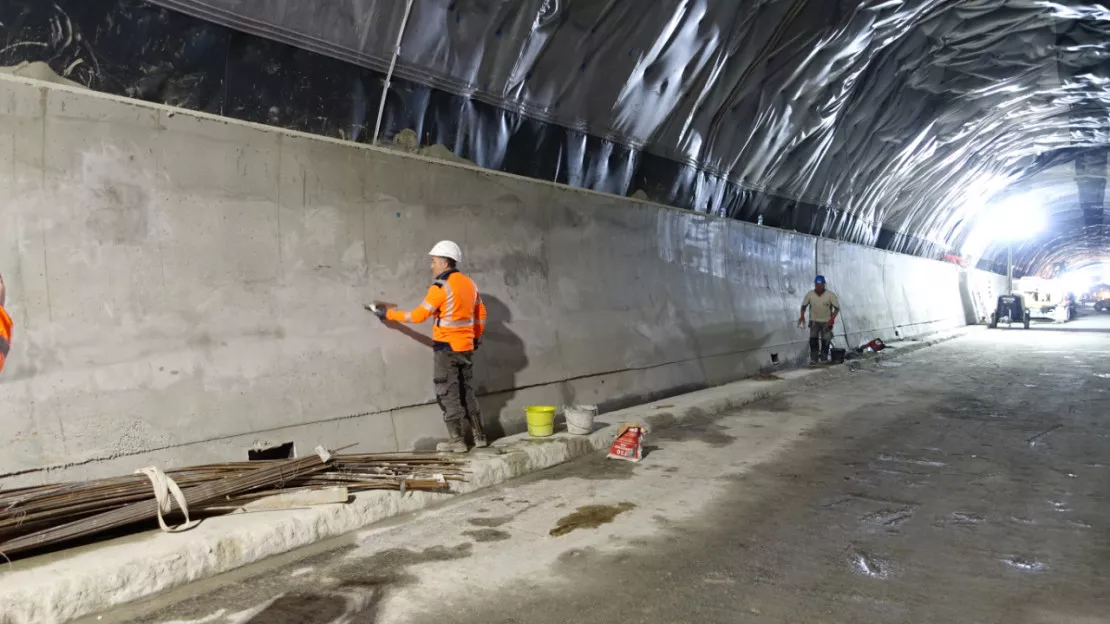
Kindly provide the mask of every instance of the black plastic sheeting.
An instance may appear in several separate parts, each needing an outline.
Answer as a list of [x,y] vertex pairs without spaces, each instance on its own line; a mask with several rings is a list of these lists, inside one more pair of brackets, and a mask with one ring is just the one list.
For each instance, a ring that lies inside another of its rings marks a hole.
[[[1039,237],[1016,245],[1018,261],[1029,271],[1052,271],[1074,263],[1095,262],[1106,255],[1105,196],[1110,11],[1092,2],[1032,0],[652,0],[415,0],[384,113],[383,138],[411,127],[424,145],[438,143],[485,167],[628,196],[639,190],[657,202],[935,258],[947,250],[995,262],[1006,253],[997,242],[966,250],[975,228],[987,228],[983,208],[1019,192],[1052,213],[1051,226]],[[194,17],[131,0],[6,0],[0,7],[0,65],[38,59],[91,88],[352,140],[368,141],[405,5],[404,0],[252,0],[150,0]]]

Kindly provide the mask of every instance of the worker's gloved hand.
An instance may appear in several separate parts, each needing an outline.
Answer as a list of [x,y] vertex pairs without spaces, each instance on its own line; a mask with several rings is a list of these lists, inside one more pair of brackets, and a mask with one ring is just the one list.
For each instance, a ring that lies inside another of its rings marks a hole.
[[482,343],[482,339],[479,338],[474,340],[473,346],[473,350],[476,351],[479,349]]
[[835,319],[830,319],[828,326],[829,330],[832,330],[834,326],[835,322]]
[[798,329],[802,329],[805,327],[805,323],[804,319],[799,319],[797,325]]
[[365,304],[364,309],[371,312],[381,320],[384,321],[386,318],[386,309],[382,307],[377,306],[370,304]]

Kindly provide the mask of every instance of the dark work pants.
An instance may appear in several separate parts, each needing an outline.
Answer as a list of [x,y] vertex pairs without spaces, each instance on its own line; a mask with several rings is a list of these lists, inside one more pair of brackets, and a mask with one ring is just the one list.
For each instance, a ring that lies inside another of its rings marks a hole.
[[452,425],[461,426],[463,422],[469,422],[473,434],[484,438],[480,409],[473,387],[473,352],[458,352],[447,350],[434,351],[434,379],[436,396],[449,430],[452,431]]
[[828,352],[832,336],[832,332],[827,322],[818,322],[810,321],[809,324],[810,335],[809,340],[811,362],[824,361],[827,357]]

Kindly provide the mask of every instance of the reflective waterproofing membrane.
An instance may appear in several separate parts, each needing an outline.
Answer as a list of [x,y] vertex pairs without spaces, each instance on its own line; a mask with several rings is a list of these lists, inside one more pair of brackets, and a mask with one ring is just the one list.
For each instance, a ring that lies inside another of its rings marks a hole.
[[[439,143],[482,166],[628,195],[640,193],[652,199],[696,210],[932,257],[947,252],[997,259],[1006,255],[1000,241],[972,241],[985,206],[1014,198],[1038,203],[1052,214],[1046,232],[1016,245],[1018,263],[1031,272],[1102,259],[1106,251],[1105,192],[1110,11],[1095,2],[1028,0],[607,0],[414,0],[386,106],[383,138],[411,128],[422,145]],[[389,65],[405,9],[403,0],[150,0],[154,4],[200,18],[192,23],[176,13],[149,10],[136,0],[67,0],[32,11],[49,11],[51,50],[80,12],[84,39],[59,57],[83,64],[70,73],[96,89],[110,82],[94,58],[124,31],[146,59],[121,88],[144,97],[360,140],[372,133],[383,72]],[[13,50],[34,55],[38,41],[12,30],[11,16],[7,16],[0,62],[11,64]],[[297,48],[292,52],[241,33]]]

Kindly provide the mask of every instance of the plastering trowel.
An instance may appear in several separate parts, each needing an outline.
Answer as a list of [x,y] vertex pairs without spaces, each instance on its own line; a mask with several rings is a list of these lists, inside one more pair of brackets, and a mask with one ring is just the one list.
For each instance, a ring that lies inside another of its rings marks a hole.
[[379,310],[386,310],[397,307],[397,305],[391,303],[380,301],[375,301],[371,303],[364,304],[364,309],[371,312],[375,312]]

